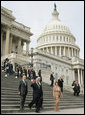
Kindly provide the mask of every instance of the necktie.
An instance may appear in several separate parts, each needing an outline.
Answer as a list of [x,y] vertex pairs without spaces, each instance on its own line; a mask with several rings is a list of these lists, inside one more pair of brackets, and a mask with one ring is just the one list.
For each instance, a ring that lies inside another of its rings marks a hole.
[[26,87],[26,82],[24,81],[23,81],[25,85]]

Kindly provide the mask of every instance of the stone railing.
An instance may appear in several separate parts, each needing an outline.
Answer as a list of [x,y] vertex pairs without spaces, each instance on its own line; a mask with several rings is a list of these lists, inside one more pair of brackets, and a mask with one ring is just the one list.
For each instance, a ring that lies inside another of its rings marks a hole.
[[14,53],[12,53],[1,57],[1,61],[2,61],[7,58],[10,59],[17,59],[21,60],[26,61],[28,60],[29,62],[29,57],[18,54]]
[[84,60],[76,57],[73,57],[72,60],[72,64],[76,64],[80,63],[80,64],[84,65]]
[[16,54],[16,59],[23,60],[23,61],[27,61],[28,60],[29,62],[29,57],[18,54]]
[[2,61],[7,58],[9,59],[17,57],[16,56],[16,54],[14,53],[12,53],[1,57],[1,61]]

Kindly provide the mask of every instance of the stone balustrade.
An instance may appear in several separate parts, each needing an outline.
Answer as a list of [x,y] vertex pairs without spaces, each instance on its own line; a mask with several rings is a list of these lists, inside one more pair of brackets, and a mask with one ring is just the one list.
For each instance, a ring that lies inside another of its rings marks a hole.
[[76,57],[73,57],[72,60],[72,64],[76,64],[80,63],[80,64],[84,65],[84,60]]
[[18,60],[27,61],[28,62],[29,61],[29,57],[18,54],[14,53],[12,53],[1,57],[1,61],[2,61],[7,58],[10,60],[10,59],[14,59]]

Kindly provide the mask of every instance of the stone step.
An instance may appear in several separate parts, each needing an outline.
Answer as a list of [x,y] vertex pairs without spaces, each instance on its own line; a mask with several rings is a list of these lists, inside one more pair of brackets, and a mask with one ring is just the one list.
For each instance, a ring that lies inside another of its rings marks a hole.
[[[7,98],[11,97],[15,97],[13,98],[21,97],[18,95],[18,91],[17,93],[9,93],[7,94],[6,92],[2,92],[1,97],[9,97]],[[79,99],[84,100],[84,97],[78,96],[70,97],[72,96],[63,95],[63,99],[67,98],[67,99],[71,98],[72,99]],[[26,97],[32,97],[33,95],[33,93],[29,92],[31,93],[28,93]],[[47,97],[48,95],[49,94],[43,93],[43,97]],[[53,98],[53,95],[50,95],[48,96]],[[61,97],[61,99],[62,99],[62,98]]]
[[[19,108],[20,107],[19,103],[18,105],[1,105],[1,108],[3,109],[7,108],[5,109],[10,108]],[[70,103],[65,103],[64,106],[69,106],[76,105],[74,106],[80,105],[84,105],[82,104],[75,104],[77,103],[73,104],[72,103],[68,104]],[[50,103],[46,104],[43,103],[43,107],[46,107],[53,106],[51,107],[55,106],[55,102],[53,105],[53,102],[50,106]],[[24,107],[27,108],[28,108],[28,104],[25,104]],[[61,102],[59,105],[60,107],[64,105],[62,104]]]
[[[18,86],[15,90],[15,88],[5,88],[0,90],[2,91],[5,92],[3,91],[8,91],[17,92],[18,90]],[[53,94],[53,91],[47,90],[46,89],[42,91],[48,93]],[[70,94],[66,92],[63,92],[64,96],[65,95],[69,94],[67,95],[73,95],[73,93]],[[33,91],[32,88],[28,88],[28,92],[32,92]]]
[[[1,109],[1,113],[18,113],[16,112],[20,113],[21,112],[19,108],[14,108],[10,109]],[[63,109],[76,108],[82,108],[84,106],[80,105],[82,106],[79,105],[75,106],[77,105],[74,105],[70,106],[61,106],[58,108]],[[30,111],[29,108],[25,108],[23,112],[23,113],[27,112],[31,112],[35,111],[35,108],[32,108]],[[54,106],[52,107],[44,107],[43,111],[48,110],[54,110]],[[41,109],[41,111],[42,111],[42,110]]]
[[[1,93],[1,97],[4,97],[2,96],[7,97],[5,96],[10,97],[12,96],[13,97],[19,97],[18,92],[19,91],[15,92],[9,92],[9,93],[4,91],[4,92]],[[76,96],[70,95],[66,96],[68,95],[63,95],[64,100],[65,98],[70,99],[70,98],[73,99],[80,99],[84,100],[84,97],[80,96]],[[48,96],[53,98],[53,94],[48,94],[45,92],[43,92],[43,96],[45,97],[49,97],[47,96],[50,95]],[[28,92],[27,97],[29,96],[32,97],[33,96],[33,92],[29,91],[31,92]],[[61,99],[62,99],[62,98],[61,97]]]
[[[10,94],[17,95],[18,94],[18,90],[3,90],[2,88],[1,93],[2,94]],[[47,91],[43,91],[44,96],[45,95],[49,95],[53,96],[53,92]],[[75,97],[77,97],[72,94],[68,94],[64,92],[63,94],[64,98],[65,96],[70,97],[71,97],[71,96],[75,98]],[[31,94],[33,93],[33,90],[28,90],[28,93]],[[81,95],[79,97],[78,95],[78,99],[80,97],[84,98],[85,97]]]
[[[2,90],[1,95],[10,95],[8,96],[12,95],[16,96],[17,95],[18,97],[18,92],[20,91],[16,90],[18,91],[3,91]],[[80,95],[81,96],[73,96],[73,94],[67,95],[68,94],[63,94],[64,97],[72,98],[70,97],[75,98],[84,98],[84,97]],[[48,95],[52,97],[53,97],[53,93],[48,93],[44,91],[43,90],[43,95],[48,96]],[[28,91],[28,94],[26,95],[31,95],[32,97],[33,91]]]
[[[20,101],[1,101],[1,104],[3,105],[6,104],[4,105],[16,104],[20,104]],[[75,104],[73,103],[78,104],[84,104],[83,100],[82,102],[80,101],[81,102],[74,101],[76,102],[68,101],[70,102],[66,101],[61,101],[58,103],[63,104],[69,104],[70,103]],[[52,101],[44,100],[43,103],[46,104],[54,104],[56,102],[53,100],[54,101],[50,100]],[[30,103],[31,101],[32,100],[28,100],[27,102],[27,99],[25,103]]]
[[[14,103],[16,100],[17,102],[20,101],[20,98],[16,99],[15,98],[9,99],[5,98],[1,98],[1,103],[3,101],[7,102],[10,101],[8,102],[12,101]],[[77,100],[73,101],[71,100],[67,100],[63,99],[65,100],[59,100],[64,103],[65,102],[70,103],[72,101],[74,103],[78,102],[81,103],[84,101],[82,100]],[[46,101],[50,101],[48,102],[52,101],[54,102],[54,100],[52,99],[46,99],[46,98],[42,100]],[[32,98],[28,99],[30,98],[26,98],[26,101],[28,101],[32,100]]]
[[[6,78],[5,77],[2,78],[3,75],[4,77],[4,74],[1,76],[1,82],[2,80],[1,85],[1,112],[4,113],[20,113],[19,107],[20,105],[20,96],[18,94],[18,86],[21,79],[21,78],[16,79],[14,75],[12,76],[10,76]],[[74,94],[70,92],[65,90],[64,88],[64,94],[63,92],[64,98],[61,98],[60,101],[59,106],[61,109],[68,108],[79,108],[84,107],[84,96],[81,95],[79,96],[78,97],[73,95]],[[49,85],[45,83],[42,84],[43,92],[43,102],[44,110],[49,110],[54,109],[55,103],[55,102],[53,98],[53,88]],[[26,98],[25,107],[25,108],[24,112],[31,111],[35,111],[35,107],[34,106],[32,110],[29,110],[28,105],[28,103],[30,103],[32,99],[33,95],[32,97],[33,91],[31,87],[30,88],[31,82],[30,80],[27,80],[28,84],[28,94]]]
[[[60,103],[84,103],[84,101],[82,100],[77,101],[79,100],[72,101],[72,100],[67,101],[69,100],[60,100]],[[11,103],[20,103],[20,99],[18,100],[1,100],[2,105],[4,103],[10,104]],[[49,99],[43,99],[43,102],[46,103],[53,103],[56,102],[52,99],[48,100]],[[27,99],[26,97],[26,102],[29,102],[33,99]]]
[[[18,89],[19,84],[20,83],[16,84],[13,83],[9,84],[4,83],[0,85],[5,88],[15,88],[17,87]],[[44,89],[48,90],[46,89],[51,90],[53,89],[53,87],[51,88],[49,87],[51,86],[47,87],[43,85],[42,84],[42,88],[46,88]],[[30,86],[28,83],[28,88],[29,88],[33,89],[31,87],[31,83]],[[13,84],[14,84],[14,85],[13,86]],[[11,86],[12,87],[10,87],[10,86]]]
[[[7,86],[7,87],[5,87],[1,89],[3,91],[4,90],[6,91],[6,90],[9,90],[9,91],[12,90],[12,91],[17,91],[18,90],[18,86],[17,87],[12,87],[10,86],[10,87]],[[51,88],[50,90],[49,89],[46,89],[44,90],[45,93],[47,91],[47,92],[52,92]],[[28,87],[28,91],[32,91],[32,88],[31,87]],[[2,86],[3,87],[3,86]],[[11,87],[11,88],[10,87]],[[44,88],[43,89],[44,89]]]

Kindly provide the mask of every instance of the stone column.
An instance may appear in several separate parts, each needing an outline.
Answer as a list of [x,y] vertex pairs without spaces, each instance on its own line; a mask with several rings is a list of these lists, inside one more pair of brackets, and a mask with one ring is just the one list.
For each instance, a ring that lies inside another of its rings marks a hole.
[[82,68],[81,71],[81,85],[83,85],[82,73]]
[[9,54],[9,41],[10,33],[10,29],[11,28],[7,27],[6,35],[6,39],[5,48],[5,55]]
[[74,56],[76,56],[76,49],[74,49]]
[[44,49],[43,47],[43,51],[44,53]]
[[68,46],[68,57],[70,57],[70,50]]
[[82,74],[83,86],[84,84],[84,70],[82,70]]
[[55,45],[55,55],[57,55],[57,47]]
[[75,79],[75,70],[73,70],[73,82]]
[[13,35],[11,35],[10,40],[10,54],[12,50],[12,45]]
[[49,50],[47,46],[47,53],[49,53]]
[[77,56],[77,48],[76,50],[76,58]]
[[80,58],[80,53],[78,49],[78,55]]
[[77,57],[79,57],[78,50],[77,51]]
[[63,55],[65,56],[65,47],[64,45]]
[[53,50],[51,46],[51,54],[53,54]]
[[76,58],[77,56],[77,48],[76,50]]
[[79,68],[78,70],[78,81],[80,85],[80,77]]
[[78,57],[78,53],[76,49],[76,57]]
[[22,39],[21,47],[21,51],[23,54],[23,49],[24,41]]
[[29,52],[29,41],[27,41],[26,44],[26,56],[28,56]]
[[74,49],[74,56],[76,56],[76,49]]
[[72,49],[72,58],[73,56],[73,47]]
[[18,54],[21,54],[21,39],[19,37],[18,44]]
[[59,56],[61,56],[61,45],[59,51]]

